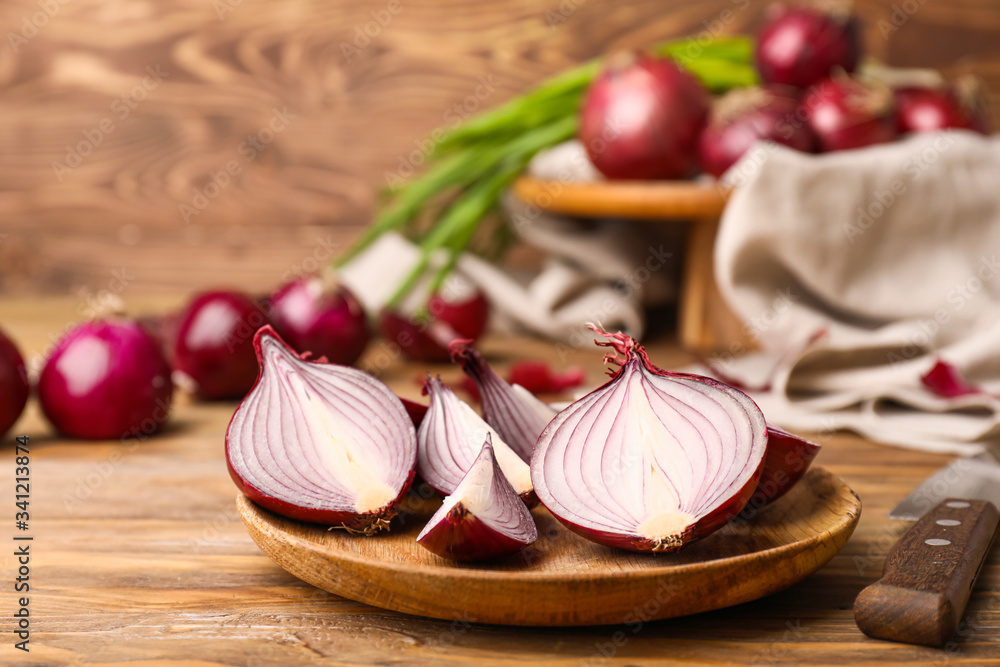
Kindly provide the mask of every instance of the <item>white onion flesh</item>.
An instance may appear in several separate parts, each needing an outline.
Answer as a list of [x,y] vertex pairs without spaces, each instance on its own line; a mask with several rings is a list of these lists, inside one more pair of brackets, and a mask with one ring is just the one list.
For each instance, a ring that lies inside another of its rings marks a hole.
[[492,449],[499,466],[517,494],[527,498],[532,490],[530,468],[481,417],[438,378],[428,378],[427,387],[430,397],[429,407],[418,432],[418,470],[422,478],[432,487],[444,495],[453,493],[476,459],[487,436],[492,438]]

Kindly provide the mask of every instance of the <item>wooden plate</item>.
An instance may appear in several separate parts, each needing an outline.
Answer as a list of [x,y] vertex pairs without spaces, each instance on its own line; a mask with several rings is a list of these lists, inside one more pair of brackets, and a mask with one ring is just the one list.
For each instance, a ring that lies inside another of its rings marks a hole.
[[439,502],[421,504],[389,533],[366,538],[290,520],[260,508],[240,495],[237,501],[242,518],[256,544],[282,568],[308,583],[341,596],[396,611],[448,620],[519,625],[563,626],[624,623],[686,615],[750,601],[784,589],[818,569],[843,547],[859,520],[861,504],[856,494],[841,480],[822,468],[815,468],[783,498],[761,511],[750,521],[739,520],[677,554],[640,554],[602,547],[568,531],[543,508],[533,510],[539,528],[540,540],[520,554],[486,564],[455,564],[434,555],[417,545],[414,539]]
[[525,176],[517,179],[512,186],[514,193],[522,200],[550,212],[583,217],[620,218],[655,221],[713,219],[721,215],[730,194],[729,190],[710,182],[688,181],[627,181],[565,182],[545,180]]

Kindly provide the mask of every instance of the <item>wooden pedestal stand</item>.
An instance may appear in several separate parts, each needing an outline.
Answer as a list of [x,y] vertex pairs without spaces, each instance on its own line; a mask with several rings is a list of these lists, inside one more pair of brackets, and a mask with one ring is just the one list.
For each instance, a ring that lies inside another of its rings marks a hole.
[[680,309],[678,319],[678,337],[684,347],[705,352],[726,349],[736,342],[745,350],[753,347],[743,333],[743,324],[732,312],[719,293],[713,274],[713,248],[720,217],[728,198],[728,192],[712,185],[685,181],[632,181],[577,183],[550,182],[529,177],[523,177],[514,182],[513,191],[521,199],[549,212],[577,217],[616,218],[652,222],[689,224],[680,297]]

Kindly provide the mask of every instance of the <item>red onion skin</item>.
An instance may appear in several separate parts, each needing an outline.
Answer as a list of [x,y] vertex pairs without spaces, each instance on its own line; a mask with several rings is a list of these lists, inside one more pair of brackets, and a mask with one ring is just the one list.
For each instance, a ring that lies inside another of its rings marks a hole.
[[471,298],[458,302],[447,302],[439,296],[433,297],[427,306],[431,316],[427,322],[418,322],[394,311],[388,310],[383,311],[380,322],[382,335],[386,340],[397,343],[405,356],[411,360],[438,363],[444,363],[450,359],[449,344],[456,339],[466,339],[477,340],[486,330],[489,314],[489,304],[483,293],[478,291]]
[[708,118],[710,96],[696,78],[681,69],[671,60],[651,58],[642,54],[624,54],[611,60],[609,66],[592,83],[586,94],[581,108],[579,136],[593,165],[609,179],[675,179],[691,175],[697,167],[697,139]]
[[450,325],[461,338],[477,340],[484,334],[488,325],[490,310],[489,303],[482,291],[477,290],[472,297],[458,301],[449,301],[440,295],[436,295],[428,302],[428,311],[433,317]]
[[809,124],[816,137],[821,152],[853,149],[890,142],[898,137],[892,111],[891,96],[885,105],[869,109],[865,108],[864,97],[873,93],[872,89],[853,79],[841,78],[830,78],[820,83],[805,98],[804,105],[807,110]]
[[0,330],[0,438],[2,438],[16,422],[22,413],[29,397],[30,390],[24,361],[17,347],[4,333]]
[[584,370],[577,367],[567,369],[560,373],[555,372],[548,364],[542,361],[522,361],[514,364],[511,368],[508,380],[509,384],[517,384],[533,394],[556,394],[582,385],[585,379]]
[[964,108],[952,91],[946,88],[935,89],[923,88],[902,88],[894,90],[895,104],[895,124],[900,134],[935,131],[952,128],[973,130],[985,134],[987,133],[982,121]]
[[388,521],[396,514],[396,508],[405,496],[413,482],[415,470],[411,471],[398,497],[380,512],[363,514],[306,508],[301,507],[264,494],[246,482],[232,467],[227,456],[227,466],[232,479],[240,491],[248,498],[258,505],[285,517],[312,523],[341,527],[357,532],[368,533],[373,527]]
[[794,435],[776,427],[768,425],[768,435],[767,450],[758,486],[744,510],[745,515],[752,509],[757,509],[773,502],[787,493],[805,474],[820,450],[819,445]]
[[954,398],[968,395],[984,393],[981,389],[967,382],[955,366],[939,359],[931,369],[921,377],[922,384],[933,393],[944,398]]
[[[341,527],[355,532],[368,533],[375,532],[396,514],[396,508],[405,496],[413,482],[416,470],[415,462],[398,496],[379,512],[366,513],[342,512],[301,507],[273,497],[262,492],[243,479],[231,464],[229,439],[227,430],[225,451],[228,471],[235,484],[244,495],[258,505],[285,517],[312,523]],[[260,365],[262,371],[263,356],[260,343],[261,335],[270,335],[275,337],[291,350],[270,325],[264,325],[252,339],[252,349],[256,358],[261,360]],[[259,372],[250,390],[256,387],[263,374]],[[299,358],[306,359],[303,355],[293,351]],[[309,363],[324,363],[310,359]],[[240,405],[246,400],[245,396]]]
[[852,17],[842,20],[812,8],[772,5],[767,22],[758,34],[755,58],[758,71],[764,83],[785,85],[805,89],[827,77],[837,68],[852,73],[857,66],[860,53],[857,21]]
[[443,558],[460,561],[477,561],[504,557],[524,549],[527,545],[494,530],[459,505],[449,512],[446,520],[435,526],[420,540],[419,544],[430,551]]
[[196,381],[198,397],[209,400],[242,398],[254,385],[258,372],[258,365],[253,346],[254,332],[267,323],[268,319],[257,303],[248,296],[241,293],[229,291],[213,291],[197,295],[189,304],[181,315],[174,347],[173,361],[175,368]]
[[718,178],[743,156],[758,141],[771,141],[805,153],[813,152],[816,140],[811,130],[803,123],[796,122],[794,118],[798,105],[797,99],[776,94],[762,93],[766,100],[733,118],[724,118],[715,113],[699,138],[699,157],[704,171]]
[[364,351],[371,339],[371,333],[364,310],[352,292],[342,285],[333,290],[325,290],[319,278],[303,278],[288,283],[277,290],[271,299],[269,315],[275,330],[295,349],[301,352],[310,351],[316,357],[322,356],[332,363],[352,366]]
[[57,342],[39,377],[38,398],[44,414],[60,433],[79,439],[114,439],[149,435],[158,430],[168,417],[173,387],[170,368],[155,339],[141,325],[130,321],[106,320],[78,325]]

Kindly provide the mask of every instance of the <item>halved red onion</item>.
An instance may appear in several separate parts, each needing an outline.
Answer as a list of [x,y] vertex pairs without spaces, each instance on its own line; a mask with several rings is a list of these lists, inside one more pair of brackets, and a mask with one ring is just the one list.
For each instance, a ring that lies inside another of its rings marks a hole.
[[768,428],[767,451],[757,488],[744,510],[744,515],[750,510],[757,509],[773,502],[787,493],[804,475],[820,450],[820,445],[802,438],[769,424]]
[[421,478],[442,495],[452,494],[473,464],[487,436],[491,435],[494,454],[500,467],[516,492],[527,504],[533,505],[536,501],[532,488],[530,468],[477,413],[438,378],[428,376],[425,387],[430,396],[429,408],[418,431],[418,468]]
[[530,513],[502,471],[494,455],[490,434],[487,433],[484,445],[470,468],[452,494],[446,497],[441,507],[428,522],[417,538],[417,543],[443,558],[467,561],[500,557],[513,554],[537,540],[537,528]]
[[453,341],[450,348],[453,361],[461,365],[465,373],[475,381],[479,389],[483,407],[484,418],[525,462],[530,461],[538,437],[557,412],[519,385],[508,384],[494,372],[467,340]]
[[256,383],[233,415],[226,434],[227,463],[234,482],[248,498],[268,509],[291,518],[344,528],[369,535],[385,528],[414,478],[417,448],[414,425],[400,400],[387,386],[369,374],[354,368],[304,359],[279,338],[270,326],[263,326],[252,339],[261,369]]
[[596,343],[615,350],[604,359],[621,365],[610,381],[560,412],[540,435],[531,462],[532,479],[539,499],[557,519],[582,536],[605,545],[637,551],[673,551],[720,528],[740,512],[757,487],[767,448],[767,429],[763,414],[748,395],[708,377],[665,371],[653,366],[643,348],[632,338],[621,333],[607,334],[590,325],[594,331],[612,340]]

